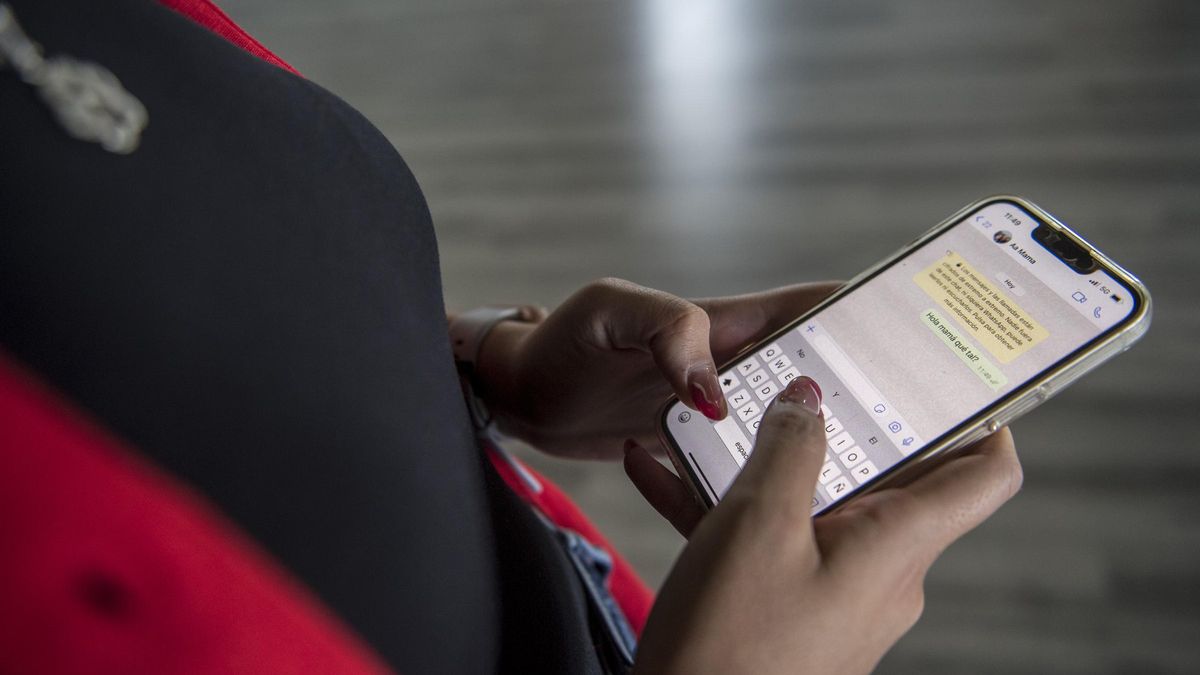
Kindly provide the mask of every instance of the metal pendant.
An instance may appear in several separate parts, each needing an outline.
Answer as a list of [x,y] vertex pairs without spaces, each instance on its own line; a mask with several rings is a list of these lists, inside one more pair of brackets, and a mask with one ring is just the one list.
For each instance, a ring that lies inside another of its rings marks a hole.
[[74,138],[99,144],[108,151],[119,154],[129,154],[137,148],[141,134],[148,121],[148,113],[143,104],[122,86],[114,74],[101,65],[64,56],[44,58],[39,45],[28,38],[16,21],[11,9],[6,4],[0,4],[0,67],[9,64],[22,80],[35,88],[62,128]]

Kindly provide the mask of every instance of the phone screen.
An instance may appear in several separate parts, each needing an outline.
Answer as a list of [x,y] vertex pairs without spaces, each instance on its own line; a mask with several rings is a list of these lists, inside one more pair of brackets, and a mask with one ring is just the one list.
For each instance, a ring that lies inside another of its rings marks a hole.
[[754,438],[767,405],[790,380],[803,374],[813,378],[822,389],[828,451],[811,507],[815,514],[830,508],[1062,360],[1122,324],[1137,308],[1138,298],[1130,288],[1101,268],[1082,275],[1032,237],[1041,221],[1016,203],[1002,200],[986,203],[818,312],[797,322],[774,340],[719,373],[730,415],[715,424],[678,402],[667,411],[665,422],[691,472],[716,504],[752,453]]

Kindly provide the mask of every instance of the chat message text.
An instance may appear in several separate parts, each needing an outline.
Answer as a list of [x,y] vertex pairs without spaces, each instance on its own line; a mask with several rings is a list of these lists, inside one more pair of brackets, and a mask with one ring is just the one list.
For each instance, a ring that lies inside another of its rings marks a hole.
[[936,262],[914,276],[914,282],[992,355],[1002,364],[1009,362],[1049,336],[1049,332],[1031,317],[1009,297],[1000,291],[982,275],[978,273],[957,253],[949,252]]

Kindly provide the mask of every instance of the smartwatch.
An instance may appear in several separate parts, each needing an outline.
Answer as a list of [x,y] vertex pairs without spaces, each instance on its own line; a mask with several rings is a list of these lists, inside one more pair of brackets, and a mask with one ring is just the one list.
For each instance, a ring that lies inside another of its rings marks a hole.
[[485,404],[476,393],[477,365],[483,343],[493,328],[502,321],[516,321],[524,323],[539,323],[546,315],[546,311],[539,307],[528,305],[515,306],[485,306],[466,311],[449,320],[448,330],[453,354],[464,396],[474,425],[481,430],[490,424],[491,416]]

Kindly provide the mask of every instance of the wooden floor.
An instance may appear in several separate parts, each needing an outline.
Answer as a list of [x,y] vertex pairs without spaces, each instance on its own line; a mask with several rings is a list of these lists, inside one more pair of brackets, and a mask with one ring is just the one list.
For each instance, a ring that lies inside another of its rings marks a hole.
[[[993,520],[950,550],[929,576],[925,618],[882,663],[887,673],[1200,673],[1200,312],[1197,289],[1200,248],[1200,3],[1116,0],[867,2],[371,0],[222,0],[225,9],[302,72],[348,99],[384,130],[409,161],[428,195],[439,231],[448,306],[460,308],[504,300],[554,304],[591,278],[614,274],[685,295],[733,293],[801,280],[851,276],[975,197],[1011,191],[1037,200],[1144,277],[1157,301],[1154,328],[1139,346],[1016,425],[1027,488]],[[662,580],[682,543],[637,497],[616,466],[533,459],[577,496],[652,581]]]

